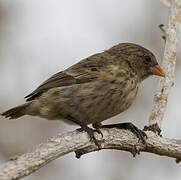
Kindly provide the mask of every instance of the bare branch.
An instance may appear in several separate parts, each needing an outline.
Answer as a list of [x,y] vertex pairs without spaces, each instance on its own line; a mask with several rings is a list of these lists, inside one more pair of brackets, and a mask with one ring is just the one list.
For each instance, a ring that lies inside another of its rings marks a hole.
[[[98,151],[98,148],[93,142],[90,142],[88,135],[84,132],[72,131],[74,132],[70,132],[50,138],[47,142],[39,145],[36,149],[31,152],[18,157],[17,159],[8,162],[0,166],[0,180],[7,180],[18,179],[26,176],[41,168],[55,159],[68,153],[76,151],[77,156],[81,156],[81,155],[89,152]],[[181,159],[181,141],[177,140],[162,138],[150,131],[145,132],[148,134],[147,144],[145,145],[138,141],[135,135],[130,132],[126,130],[110,129],[102,129],[103,137],[103,140],[100,135],[96,134],[97,139],[101,141],[101,147],[99,150],[104,149],[113,149],[122,150],[130,152],[135,156],[139,151],[152,153],[157,154],[162,156],[166,156],[174,158]]]
[[164,55],[162,63],[162,67],[165,73],[166,77],[160,79],[157,91],[156,92],[154,99],[154,103],[153,107],[152,112],[149,119],[149,125],[158,124],[161,130],[161,128],[163,117],[166,109],[168,98],[168,97],[170,90],[174,83],[174,74],[175,70],[176,56],[178,41],[179,30],[181,19],[181,0],[172,0],[170,9],[168,27],[166,33],[166,41]]

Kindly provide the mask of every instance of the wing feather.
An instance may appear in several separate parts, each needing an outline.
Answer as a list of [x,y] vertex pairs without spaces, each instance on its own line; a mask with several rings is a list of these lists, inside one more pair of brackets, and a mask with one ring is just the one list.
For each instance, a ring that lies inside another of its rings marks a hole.
[[92,81],[93,81],[98,78],[98,75],[103,65],[105,58],[100,58],[102,57],[101,55],[102,53],[91,56],[91,57],[88,58],[83,60],[67,69],[64,71],[59,72],[55,74],[45,81],[36,89],[31,93],[24,98],[27,98],[26,101],[30,101],[36,98],[37,97],[41,96],[42,93],[52,88],[65,86],[69,86],[75,84],[86,83]]

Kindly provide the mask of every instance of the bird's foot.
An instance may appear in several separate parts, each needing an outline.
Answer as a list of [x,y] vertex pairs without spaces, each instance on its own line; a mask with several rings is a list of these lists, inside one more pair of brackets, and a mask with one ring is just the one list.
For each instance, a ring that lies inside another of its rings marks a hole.
[[153,124],[149,126],[144,126],[143,132],[144,131],[150,131],[155,132],[153,133],[160,135],[158,136],[163,136],[161,134],[161,130],[157,123],[155,124]]
[[71,116],[67,116],[66,119],[72,121],[70,122],[74,122],[74,123],[79,125],[82,127],[78,129],[77,130],[81,132],[84,131],[86,131],[88,134],[90,138],[90,140],[93,140],[94,142],[98,147],[99,149],[100,147],[100,145],[98,141],[95,137],[94,133],[97,132],[97,133],[102,135],[103,136],[102,132],[98,129],[94,129],[87,126],[87,125],[80,121],[76,119]]
[[100,130],[100,129],[102,126],[102,124],[100,123],[93,123],[92,126],[95,130],[96,129],[99,134],[101,134],[101,135],[103,139],[103,134]]
[[145,132],[141,130],[131,123],[121,123],[119,124],[114,124],[106,125],[102,125],[101,129],[102,128],[115,128],[129,130],[134,134],[136,135],[139,140],[140,141],[144,144],[146,144],[146,142],[147,136]]
[[100,144],[98,140],[96,138],[94,134],[96,131],[99,135],[100,133],[103,138],[103,135],[101,131],[99,130],[101,129],[94,129],[87,126],[82,126],[82,127],[78,129],[76,129],[80,132],[84,131],[87,132],[90,138],[90,140],[94,141],[95,145],[99,146],[97,147],[100,148]]

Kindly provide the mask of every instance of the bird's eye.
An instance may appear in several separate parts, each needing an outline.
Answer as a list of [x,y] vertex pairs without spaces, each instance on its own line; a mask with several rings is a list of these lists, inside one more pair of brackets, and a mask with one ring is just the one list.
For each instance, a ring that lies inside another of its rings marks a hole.
[[151,57],[149,56],[144,56],[144,58],[147,63],[151,61]]

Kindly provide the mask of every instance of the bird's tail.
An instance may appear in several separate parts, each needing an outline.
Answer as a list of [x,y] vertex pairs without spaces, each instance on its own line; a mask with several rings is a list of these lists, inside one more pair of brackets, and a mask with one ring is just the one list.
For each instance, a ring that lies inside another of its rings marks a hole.
[[23,104],[19,106],[13,108],[2,113],[3,114],[0,114],[6,118],[12,119],[16,119],[26,114],[26,109],[30,104],[31,103],[27,103]]

